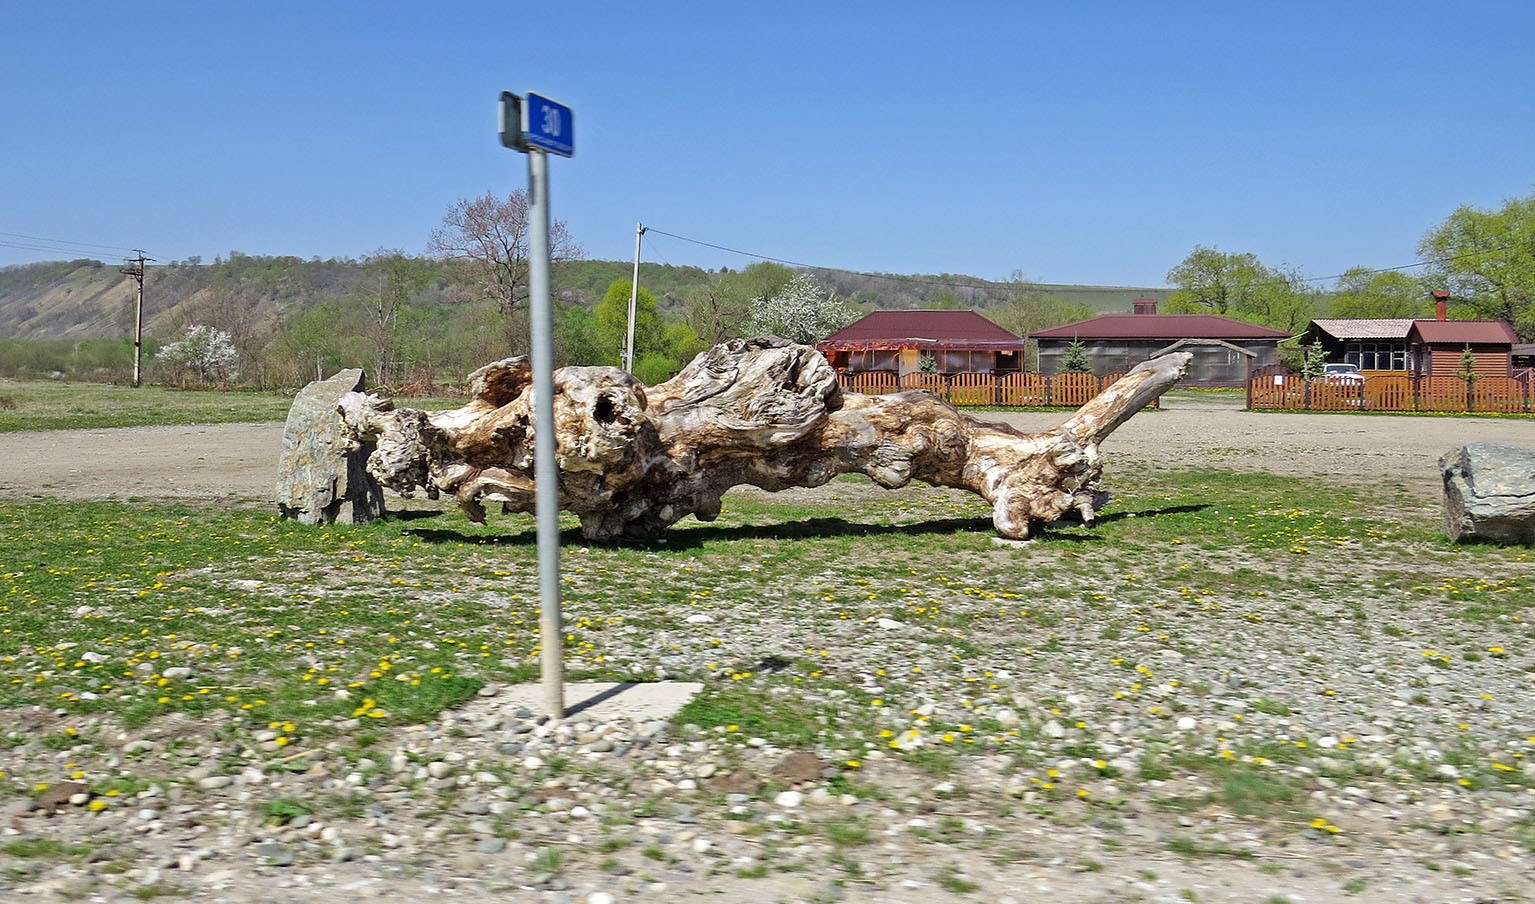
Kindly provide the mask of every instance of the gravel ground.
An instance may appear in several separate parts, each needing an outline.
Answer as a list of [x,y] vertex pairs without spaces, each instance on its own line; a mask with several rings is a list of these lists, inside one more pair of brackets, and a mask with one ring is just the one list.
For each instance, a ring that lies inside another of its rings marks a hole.
[[[1242,411],[1240,394],[1175,393],[1165,400],[1164,410],[1142,413],[1125,424],[1105,444],[1111,482],[1116,461],[1154,467],[1211,467],[1330,479],[1405,491],[1427,505],[1438,505],[1440,482],[1436,460],[1449,449],[1472,441],[1535,443],[1535,422],[1515,419],[1264,413]],[[0,476],[0,499],[24,499],[36,495],[67,499],[130,499],[267,504],[271,499],[283,425],[267,423],[26,432],[0,435],[0,448],[10,465]],[[1045,431],[1065,419],[1056,412],[976,412],[979,418],[1003,421],[1025,431]]]
[[[1363,561],[1304,601],[1261,596],[1224,609],[1192,598],[1177,646],[1157,642],[1156,630],[1105,640],[1120,606],[1082,611],[1057,645],[1023,652],[979,639],[982,653],[958,681],[945,667],[948,649],[917,643],[923,626],[879,615],[816,626],[818,644],[848,651],[858,691],[882,696],[895,753],[887,747],[783,749],[743,733],[618,718],[541,721],[497,687],[434,723],[381,730],[364,760],[342,757],[342,742],[282,745],[282,727],[246,735],[218,720],[167,719],[127,732],[106,718],[68,720],[90,743],[61,741],[62,714],[31,709],[7,713],[10,729],[37,739],[0,752],[0,769],[54,786],[34,799],[10,802],[0,824],[0,897],[126,902],[154,897],[237,902],[406,901],[424,896],[581,903],[710,899],[726,901],[1305,902],[1506,902],[1531,900],[1535,740],[1528,633],[1509,622],[1441,624],[1427,602],[1373,595]],[[1109,478],[1141,470],[1215,467],[1310,476],[1406,494],[1424,521],[1437,503],[1437,456],[1472,439],[1531,442],[1529,421],[1259,414],[1221,409],[1225,400],[1176,396],[1165,411],[1135,417],[1109,441]],[[10,464],[0,496],[261,503],[269,490],[280,424],[14,434],[0,438]],[[695,624],[748,650],[802,645],[792,611],[717,607]],[[1230,759],[1264,788],[1295,788],[1310,823],[1274,810],[1240,814],[1218,771],[1159,766],[1186,754]],[[144,776],[112,798],[68,795],[75,774]],[[639,633],[631,655],[696,672],[694,654],[662,655],[672,637]],[[997,545],[995,555],[1015,558],[1023,598],[1050,590],[1028,572],[1039,560],[1027,545]],[[1425,580],[1505,581],[1519,593],[1535,576],[1527,559],[1510,575],[1453,576],[1425,563]],[[965,756],[921,757],[946,747],[936,726],[954,726],[977,744]],[[1476,763],[1494,760],[1526,785],[1477,781]],[[956,612],[996,605],[968,587],[944,603]],[[1059,415],[1000,415],[1026,430],[1053,426]],[[1428,655],[1443,648],[1488,650],[1473,662]],[[355,718],[334,727],[349,738],[370,729]],[[1356,624],[1336,618],[1346,601],[1365,615]],[[1239,752],[1262,740],[1270,756]],[[880,663],[906,675],[893,683]]]

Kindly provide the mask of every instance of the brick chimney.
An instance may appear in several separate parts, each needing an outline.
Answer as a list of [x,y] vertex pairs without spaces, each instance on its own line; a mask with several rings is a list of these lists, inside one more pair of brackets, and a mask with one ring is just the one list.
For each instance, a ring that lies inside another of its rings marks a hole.
[[1441,321],[1447,320],[1447,304],[1450,293],[1448,290],[1434,290],[1432,295],[1436,301],[1436,320]]
[[1157,314],[1158,299],[1153,297],[1133,299],[1132,306],[1132,312],[1136,315],[1153,315]]

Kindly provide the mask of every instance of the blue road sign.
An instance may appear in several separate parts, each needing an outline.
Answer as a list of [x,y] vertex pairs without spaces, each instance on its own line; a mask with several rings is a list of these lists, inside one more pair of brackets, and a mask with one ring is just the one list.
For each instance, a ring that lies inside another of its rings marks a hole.
[[529,147],[536,147],[557,155],[568,157],[573,156],[573,117],[569,107],[530,91],[523,106],[523,140]]

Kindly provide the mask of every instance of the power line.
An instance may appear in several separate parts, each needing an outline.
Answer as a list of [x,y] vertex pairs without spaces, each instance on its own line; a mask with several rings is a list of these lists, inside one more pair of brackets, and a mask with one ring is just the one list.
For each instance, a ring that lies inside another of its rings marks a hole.
[[[671,233],[649,225],[645,230],[686,242],[761,260],[808,269],[844,273],[870,278],[906,283],[971,289],[1015,286],[1017,282],[1001,282],[973,276],[970,282],[954,282],[917,277],[859,271],[846,268],[815,265],[751,252]],[[1407,264],[1362,270],[1367,274],[1393,272],[1452,262],[1475,256],[1515,249],[1517,245],[1511,244],[1444,257],[1426,259]],[[1297,282],[1310,283],[1338,280],[1348,273],[1316,277],[1300,277]],[[1273,280],[1248,284],[1254,286],[1285,284],[1289,280]],[[1053,284],[1024,281],[1029,284],[1048,288]]]
[[91,247],[119,251],[133,251],[137,250],[128,246],[118,246],[106,244],[68,240],[55,239],[23,234],[0,231],[0,236],[16,239],[25,239],[37,242],[43,242],[55,245]]
[[952,288],[977,289],[992,287],[1010,287],[1016,283],[990,280],[973,276],[969,282],[956,282],[919,277],[851,270],[847,268],[822,266],[750,252],[671,233],[652,226],[645,226],[646,232],[659,234],[686,242],[761,260],[807,269],[850,274],[868,278],[881,279],[902,283],[940,286]]

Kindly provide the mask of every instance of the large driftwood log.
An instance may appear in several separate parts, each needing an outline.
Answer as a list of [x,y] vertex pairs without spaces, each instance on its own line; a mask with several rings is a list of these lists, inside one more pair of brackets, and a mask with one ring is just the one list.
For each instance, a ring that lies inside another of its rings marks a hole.
[[[578,515],[585,538],[652,537],[689,513],[706,522],[719,516],[722,495],[733,486],[752,485],[769,491],[822,485],[841,473],[863,472],[884,488],[900,488],[913,479],[973,491],[992,503],[995,528],[1005,538],[1027,538],[1031,525],[1075,514],[1090,522],[1103,502],[1099,443],[1123,422],[1178,382],[1191,356],[1182,352],[1147,362],[1094,398],[1053,431],[1029,435],[1000,424],[978,421],[924,391],[878,396],[842,392],[827,361],[811,347],[766,338],[723,343],[701,354],[671,380],[648,389],[622,371],[611,367],[565,367],[556,372],[554,408],[561,507]],[[367,468],[383,485],[401,493],[451,494],[474,521],[484,521],[486,501],[514,511],[534,511],[532,373],[526,359],[517,357],[489,364],[470,375],[471,402],[458,409],[434,412],[398,407],[379,397],[351,392],[337,406],[356,443],[376,443]]]

